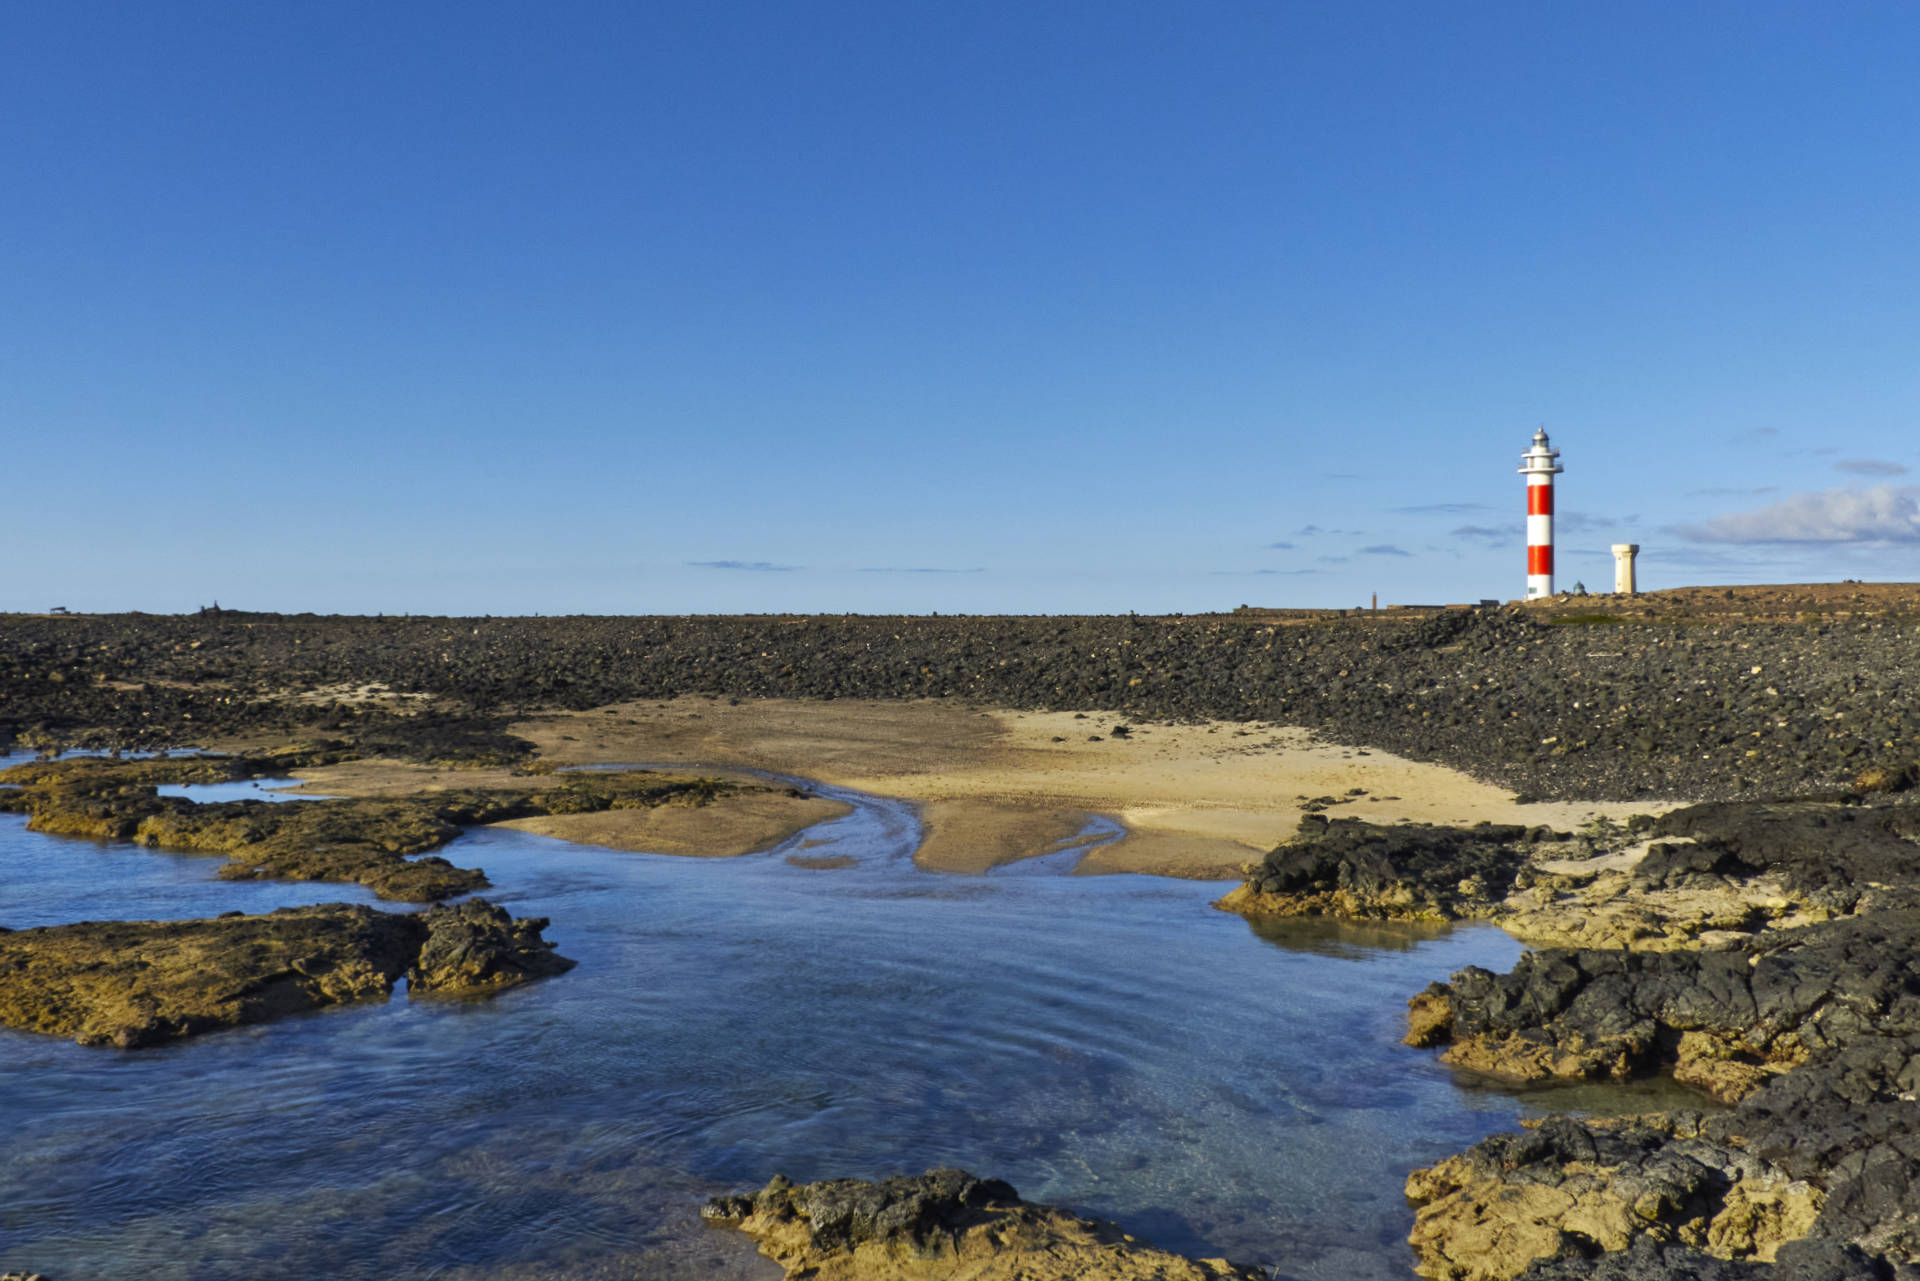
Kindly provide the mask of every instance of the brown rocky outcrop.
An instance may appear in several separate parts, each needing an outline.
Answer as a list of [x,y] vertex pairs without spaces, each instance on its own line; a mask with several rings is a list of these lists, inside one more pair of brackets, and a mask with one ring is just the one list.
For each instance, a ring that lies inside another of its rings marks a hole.
[[1616,856],[1589,860],[1602,866],[1579,870],[1559,862],[1537,872],[1523,872],[1516,889],[1490,918],[1515,937],[1537,947],[1647,951],[1738,948],[1760,931],[1813,924],[1833,918],[1837,913],[1793,894],[1768,875],[1695,878],[1680,884],[1648,885],[1617,865],[1626,859]]
[[847,1179],[797,1185],[778,1175],[755,1195],[714,1198],[702,1212],[708,1222],[740,1229],[755,1239],[763,1252],[786,1268],[788,1278],[821,1281],[1257,1281],[1265,1272],[1215,1259],[1194,1260],[1158,1250],[1106,1223],[1080,1218],[1057,1208],[1024,1202],[1010,1185],[946,1167],[922,1175],[869,1182]]
[[1509,1281],[1539,1260],[1588,1259],[1594,1254],[1624,1251],[1639,1240],[1687,1247],[1718,1259],[1772,1262],[1783,1244],[1808,1236],[1826,1202],[1825,1191],[1750,1153],[1703,1136],[1698,1115],[1638,1119],[1619,1126],[1554,1117],[1528,1133],[1498,1135],[1409,1177],[1406,1194],[1417,1206],[1416,1225],[1409,1239],[1420,1259],[1418,1272],[1434,1281]]
[[193,921],[95,922],[0,932],[0,1023],[27,1031],[71,1037],[83,1044],[140,1048],[229,1027],[259,1023],[326,1006],[387,998],[399,977],[409,975],[409,992],[483,993],[564,971],[572,965],[539,936],[544,919],[517,920],[479,899],[420,915],[382,913],[360,905],[333,904]]
[[140,1047],[230,1026],[268,1021],[294,1012],[386,996],[417,953],[424,932],[415,918],[383,914],[361,906],[335,904],[248,916],[173,922],[93,922],[0,933],[0,1022],[26,1030],[71,1037],[82,1043]]

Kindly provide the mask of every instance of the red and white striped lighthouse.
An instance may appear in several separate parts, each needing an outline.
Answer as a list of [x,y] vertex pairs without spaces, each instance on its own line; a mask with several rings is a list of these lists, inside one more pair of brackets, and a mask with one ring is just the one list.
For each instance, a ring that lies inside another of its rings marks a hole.
[[1534,435],[1531,448],[1523,455],[1520,473],[1527,477],[1527,599],[1544,597],[1553,594],[1554,554],[1553,550],[1554,476],[1564,470],[1558,461],[1560,451],[1551,448],[1545,429],[1538,429]]

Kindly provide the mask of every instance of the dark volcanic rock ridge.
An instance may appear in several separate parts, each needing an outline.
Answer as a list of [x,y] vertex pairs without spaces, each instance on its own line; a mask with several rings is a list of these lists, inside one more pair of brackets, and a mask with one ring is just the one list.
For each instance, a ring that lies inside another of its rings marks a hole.
[[171,745],[259,730],[347,736],[360,752],[451,760],[510,759],[526,750],[504,727],[523,712],[690,694],[744,697],[905,699],[948,696],[1019,708],[1114,710],[1135,718],[1260,720],[1313,727],[1334,738],[1455,765],[1526,791],[1569,798],[1786,794],[1844,786],[1866,771],[1908,780],[1920,709],[1911,682],[1920,657],[1914,610],[1793,622],[1537,613],[1521,608],[1448,612],[1409,621],[1389,613],[1291,622],[1251,614],[1156,617],[1024,617],[352,618],[207,612],[190,616],[7,616],[0,619],[0,729],[33,742],[104,746]]

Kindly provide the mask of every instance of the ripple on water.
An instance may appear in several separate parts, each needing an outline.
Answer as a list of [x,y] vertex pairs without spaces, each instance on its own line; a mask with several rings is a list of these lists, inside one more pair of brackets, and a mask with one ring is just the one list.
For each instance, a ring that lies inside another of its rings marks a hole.
[[[1510,965],[1519,948],[1495,930],[1252,928],[1207,906],[1220,887],[1135,877],[935,876],[913,869],[911,809],[859,797],[856,812],[808,835],[857,863],[831,872],[792,867],[781,850],[722,862],[610,853],[512,831],[479,829],[444,852],[458,864],[484,867],[514,912],[552,917],[548,936],[581,965],[565,977],[478,1003],[406,1002],[327,1012],[139,1054],[103,1052],[6,1032],[7,1089],[0,1096],[0,1257],[71,1275],[235,1277],[313,1270],[333,1276],[773,1276],[738,1237],[701,1231],[693,1213],[705,1195],[769,1178],[872,1177],[952,1163],[1009,1179],[1027,1195],[1113,1218],[1171,1248],[1266,1261],[1299,1278],[1405,1277],[1410,1215],[1398,1191],[1406,1170],[1511,1124],[1529,1106],[1505,1094],[1465,1091],[1430,1057],[1398,1045],[1406,996],[1465,964]],[[0,826],[0,921],[11,925],[107,915],[188,915],[354,896],[354,888],[213,882],[214,861],[44,837]]]

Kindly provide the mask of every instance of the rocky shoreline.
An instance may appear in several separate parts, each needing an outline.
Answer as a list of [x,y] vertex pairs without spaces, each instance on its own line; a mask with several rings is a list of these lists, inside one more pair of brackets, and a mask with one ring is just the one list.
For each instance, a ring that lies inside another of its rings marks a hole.
[[1595,1257],[1632,1257],[1634,1278],[1909,1277],[1920,1260],[1920,932],[1920,807],[1858,791],[1826,801],[1701,805],[1583,835],[1490,825],[1461,830],[1387,827],[1308,814],[1299,837],[1275,850],[1218,906],[1252,916],[1317,914],[1362,919],[1486,919],[1533,938],[1559,933],[1569,913],[1616,947],[1547,947],[1527,953],[1507,975],[1470,967],[1410,1000],[1408,1044],[1437,1048],[1456,1069],[1508,1080],[1622,1080],[1664,1072],[1729,1110],[1644,1116],[1624,1123],[1551,1118],[1530,1133],[1497,1136],[1408,1178],[1421,1274],[1439,1281],[1585,1276]]
[[[1306,726],[1336,740],[1454,766],[1538,797],[1703,802],[1608,829],[1380,827],[1316,814],[1222,905],[1249,914],[1492,921],[1539,948],[1505,976],[1469,969],[1413,998],[1408,1036],[1465,1070],[1516,1079],[1616,1078],[1668,1071],[1727,1108],[1606,1123],[1554,1117],[1526,1134],[1497,1136],[1409,1178],[1421,1274],[1453,1281],[1595,1277],[1786,1281],[1920,1277],[1920,997],[1914,962],[1920,919],[1920,809],[1904,797],[1920,776],[1919,591],[1842,585],[1405,614],[1067,618],[348,619],[247,615],[0,618],[0,732],[33,746],[155,747],[297,737],[306,751],[464,763],[525,764],[532,748],[505,730],[526,713],[691,694],[722,698],[954,698],[1014,708],[1109,710],[1139,721],[1215,718]],[[340,810],[340,829],[279,827],[332,821],[168,806],[145,782],[95,786],[86,769],[23,773],[0,801],[60,830],[166,841],[235,855],[235,872],[360,881],[386,896],[427,902],[485,884],[479,873],[405,858],[503,802],[437,795],[389,810]],[[788,1267],[848,1278],[862,1243],[878,1242],[880,1267],[953,1266],[964,1243],[984,1261],[1053,1214],[959,1172],[934,1172],[935,1185],[775,1185],[714,1212],[755,1232]],[[330,981],[346,996],[376,989],[394,957],[379,957]],[[1124,1271],[1134,1263],[1082,1259],[1078,1276],[1236,1276],[1239,1272]],[[315,974],[275,988],[338,999]],[[1101,1229],[1059,1221],[1064,1236],[1102,1244]],[[554,805],[535,786],[510,805]]]

